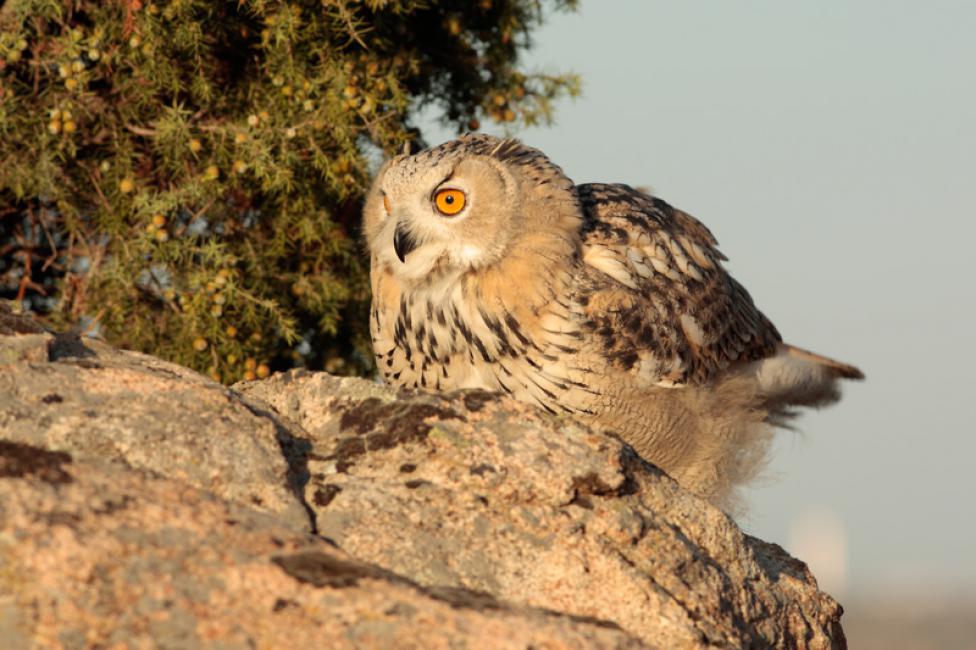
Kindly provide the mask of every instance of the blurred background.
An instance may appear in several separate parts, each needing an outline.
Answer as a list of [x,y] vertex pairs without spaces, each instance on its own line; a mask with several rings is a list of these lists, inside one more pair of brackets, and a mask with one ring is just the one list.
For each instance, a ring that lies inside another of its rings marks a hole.
[[[577,182],[610,181],[651,187],[654,193],[701,219],[717,235],[731,270],[790,342],[862,367],[868,381],[849,385],[840,405],[802,417],[799,433],[781,432],[767,476],[752,489],[745,531],[783,546],[810,564],[821,585],[846,607],[844,623],[852,648],[976,648],[976,400],[974,396],[976,295],[972,248],[976,234],[976,74],[976,4],[946,0],[918,3],[865,0],[861,2],[600,2],[584,0],[578,13],[553,15],[537,33],[528,67],[543,71],[576,71],[583,79],[582,97],[557,104],[555,125],[515,132],[527,143],[542,149]],[[436,123],[432,109],[422,131],[430,144],[452,138],[456,132]]]

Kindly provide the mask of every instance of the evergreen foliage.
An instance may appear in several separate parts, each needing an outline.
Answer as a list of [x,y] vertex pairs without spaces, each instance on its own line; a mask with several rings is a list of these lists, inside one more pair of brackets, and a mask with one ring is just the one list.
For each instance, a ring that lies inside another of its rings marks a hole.
[[531,74],[519,67],[519,58],[548,9],[572,9],[574,0],[455,0],[176,0],[149,3],[142,0],[10,0],[0,3],[0,297],[14,300],[56,325],[94,329],[119,346],[154,353],[230,382],[299,364],[339,372],[366,372],[371,365],[365,316],[369,298],[367,261],[357,238],[360,206],[370,170],[381,152],[392,153],[420,136],[410,122],[420,108],[433,102],[459,130],[477,130],[479,117],[517,125],[549,120],[552,99],[577,90],[575,76]]

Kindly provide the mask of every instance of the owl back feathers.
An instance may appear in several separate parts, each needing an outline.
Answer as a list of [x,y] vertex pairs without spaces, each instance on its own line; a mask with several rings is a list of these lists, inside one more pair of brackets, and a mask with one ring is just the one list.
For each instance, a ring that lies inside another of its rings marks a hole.
[[730,509],[735,507],[735,487],[754,477],[764,464],[775,424],[783,424],[792,414],[792,406],[820,406],[839,399],[838,379],[863,377],[858,369],[783,343],[777,329],[756,306],[745,288],[727,273],[714,236],[701,222],[661,200],[621,184],[591,184],[576,186],[584,214],[581,259],[590,272],[579,284],[576,299],[584,311],[583,329],[600,344],[613,369],[641,386],[641,393],[633,395],[639,417],[616,418],[624,439],[691,489]]
[[584,212],[582,259],[588,265],[618,281],[614,284],[597,280],[586,285],[580,299],[599,306],[587,310],[593,334],[601,338],[608,353],[652,383],[664,386],[708,383],[734,363],[761,359],[774,354],[781,339],[775,327],[756,307],[747,291],[725,271],[721,264],[725,258],[716,248],[717,242],[708,229],[696,219],[626,185],[590,184],[576,187]]

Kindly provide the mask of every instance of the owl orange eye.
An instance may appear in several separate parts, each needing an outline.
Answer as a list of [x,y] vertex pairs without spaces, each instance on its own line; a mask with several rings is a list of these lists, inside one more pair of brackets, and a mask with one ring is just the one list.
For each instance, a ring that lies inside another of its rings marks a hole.
[[466,196],[461,190],[453,189],[444,189],[438,191],[434,198],[435,205],[438,211],[444,215],[451,216],[458,214],[465,206],[466,200]]
[[388,216],[389,215],[391,214],[391,208],[388,196],[384,194],[383,195],[383,205]]

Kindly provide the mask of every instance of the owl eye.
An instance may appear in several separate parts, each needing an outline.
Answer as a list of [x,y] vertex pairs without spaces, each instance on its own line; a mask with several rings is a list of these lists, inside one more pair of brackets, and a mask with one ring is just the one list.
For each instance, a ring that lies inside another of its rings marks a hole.
[[391,214],[391,208],[388,196],[385,194],[383,194],[383,205],[388,216]]
[[440,213],[446,216],[453,216],[459,213],[465,207],[466,199],[465,193],[460,190],[454,189],[441,189],[435,195],[434,200],[435,206]]

